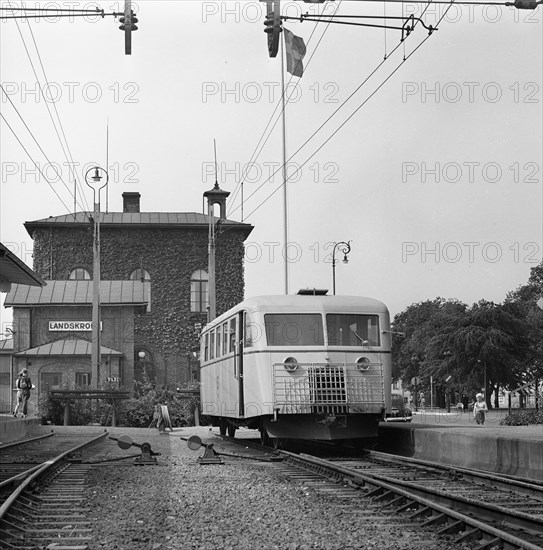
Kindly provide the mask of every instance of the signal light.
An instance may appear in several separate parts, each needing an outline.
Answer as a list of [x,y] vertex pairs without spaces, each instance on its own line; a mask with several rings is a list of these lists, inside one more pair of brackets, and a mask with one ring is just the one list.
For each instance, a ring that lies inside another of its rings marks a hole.
[[[130,30],[134,30],[132,31],[138,30],[138,28],[136,24],[138,20],[133,11],[131,12],[130,21]],[[118,29],[125,31],[126,30],[125,17],[122,17],[118,19],[121,24]]]
[[267,2],[267,13],[264,22],[265,27],[264,32],[268,33],[268,49],[270,57],[276,57],[278,50],[280,33],[283,31],[280,16],[280,2],[277,0]]
[[125,54],[130,56],[131,52],[131,35],[132,31],[139,30],[136,24],[138,20],[131,8],[131,0],[125,0],[124,11],[124,17],[121,17],[120,20],[121,25],[119,27],[120,30],[124,31],[125,35]]

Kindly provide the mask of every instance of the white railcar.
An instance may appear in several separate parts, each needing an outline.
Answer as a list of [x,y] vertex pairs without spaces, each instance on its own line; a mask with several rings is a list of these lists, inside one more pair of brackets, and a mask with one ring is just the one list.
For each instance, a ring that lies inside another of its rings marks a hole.
[[201,411],[224,434],[234,436],[237,427],[242,426],[260,430],[263,441],[293,439],[336,440],[376,436],[379,421],[390,406],[391,366],[391,340],[388,308],[381,302],[370,298],[351,296],[300,295],[264,296],[247,299],[209,323],[201,332]]

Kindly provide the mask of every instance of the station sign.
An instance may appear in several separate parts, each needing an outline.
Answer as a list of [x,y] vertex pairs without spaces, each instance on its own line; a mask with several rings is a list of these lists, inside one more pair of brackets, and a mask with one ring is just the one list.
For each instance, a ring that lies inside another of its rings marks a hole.
[[[49,331],[75,331],[79,332],[88,331],[92,331],[92,321],[49,321]],[[102,323],[100,323],[100,332],[102,329]]]

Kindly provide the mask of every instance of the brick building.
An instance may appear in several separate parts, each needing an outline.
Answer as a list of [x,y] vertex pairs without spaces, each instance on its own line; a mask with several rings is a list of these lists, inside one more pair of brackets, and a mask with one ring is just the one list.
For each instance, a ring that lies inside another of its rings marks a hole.
[[[207,320],[208,292],[208,248],[209,216],[197,213],[140,212],[140,193],[123,193],[123,212],[100,213],[101,281],[101,362],[98,386],[108,378],[119,378],[122,388],[133,389],[135,380],[142,380],[144,373],[158,384],[175,385],[184,384],[197,377],[198,330]],[[90,353],[92,306],[93,236],[92,212],[79,212],[24,223],[34,242],[34,271],[48,282],[43,289],[31,290],[23,285],[14,285],[4,303],[13,309],[14,334],[13,364],[14,373],[27,365],[39,394],[43,386],[97,386],[91,379]],[[226,193],[217,187],[205,194],[210,205],[218,202],[221,216],[214,217],[216,242],[215,265],[216,308],[218,316],[244,298],[244,241],[253,229],[251,225],[225,219]]]

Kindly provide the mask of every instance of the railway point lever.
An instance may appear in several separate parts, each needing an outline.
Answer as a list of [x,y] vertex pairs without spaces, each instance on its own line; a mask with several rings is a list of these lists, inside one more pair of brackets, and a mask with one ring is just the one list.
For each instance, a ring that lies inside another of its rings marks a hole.
[[212,464],[224,464],[224,461],[219,457],[217,453],[214,449],[212,444],[204,444],[201,440],[199,436],[193,435],[187,439],[187,446],[192,450],[197,450],[204,445],[205,449],[204,455],[198,458],[198,463],[203,465]]
[[127,435],[123,435],[118,438],[110,436],[109,439],[113,440],[118,442],[119,447],[124,450],[129,449],[132,445],[141,449],[141,456],[137,457],[134,461],[134,465],[157,465],[157,460],[153,456],[158,456],[162,453],[154,452],[152,449],[150,444],[146,442],[140,444],[133,442],[131,438]]

